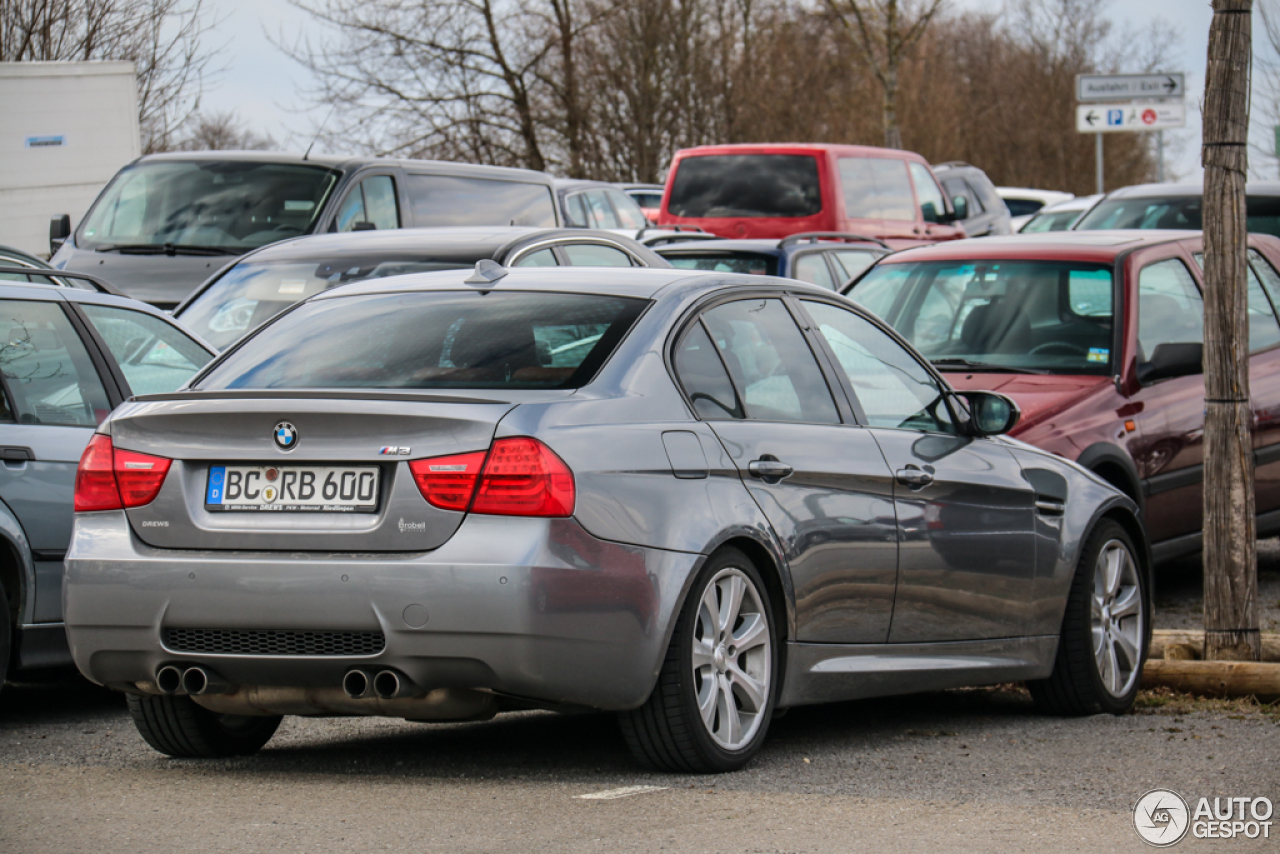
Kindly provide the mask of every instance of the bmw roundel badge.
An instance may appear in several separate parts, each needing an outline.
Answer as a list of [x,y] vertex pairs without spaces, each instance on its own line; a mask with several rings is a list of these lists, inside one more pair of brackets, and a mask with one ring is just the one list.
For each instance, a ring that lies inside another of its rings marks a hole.
[[285,451],[291,451],[298,445],[298,431],[292,423],[283,421],[276,424],[274,428],[273,436],[275,443],[280,450]]

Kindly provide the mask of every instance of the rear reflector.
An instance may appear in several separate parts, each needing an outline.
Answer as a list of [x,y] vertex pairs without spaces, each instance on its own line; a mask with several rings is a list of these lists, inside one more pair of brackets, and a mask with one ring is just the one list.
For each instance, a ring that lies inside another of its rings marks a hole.
[[497,439],[490,451],[472,510],[477,513],[497,515],[563,517],[572,516],[575,500],[575,487],[572,473],[566,464],[544,444],[532,437]]
[[434,506],[444,509],[494,515],[565,517],[572,515],[575,501],[575,487],[572,473],[565,463],[543,443],[528,437],[498,439],[488,452],[482,451],[410,461],[409,467],[424,498]]
[[434,506],[449,510],[465,511],[470,503],[486,454],[485,450],[470,453],[409,461],[409,466],[418,487],[425,499]]
[[122,509],[146,505],[155,499],[166,477],[171,464],[170,459],[115,448],[109,436],[95,433],[82,455],[76,478],[74,498],[74,511],[81,512]]

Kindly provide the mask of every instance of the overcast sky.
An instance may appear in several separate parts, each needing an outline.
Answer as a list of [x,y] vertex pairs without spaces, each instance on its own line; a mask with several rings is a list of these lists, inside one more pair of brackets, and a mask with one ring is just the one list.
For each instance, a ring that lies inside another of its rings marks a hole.
[[[308,16],[281,0],[207,0],[210,10],[223,20],[210,38],[211,44],[225,44],[222,60],[227,69],[207,91],[204,102],[206,109],[218,111],[233,110],[255,131],[268,133],[285,148],[303,150],[327,110],[309,107],[305,95],[310,75],[276,48],[268,37],[290,41],[303,34],[319,32]],[[1110,8],[1110,16],[1117,25],[1139,33],[1157,17],[1178,29],[1181,42],[1160,70],[1185,72],[1187,76],[1188,129],[1166,136],[1169,140],[1168,168],[1174,177],[1197,179],[1200,174],[1199,160],[1200,126],[1199,100],[1202,94],[1208,31],[1212,15],[1209,0],[1114,0]],[[1265,171],[1275,177],[1276,161],[1267,162],[1255,152],[1249,153],[1255,173]],[[1272,137],[1268,128],[1262,128],[1263,119],[1257,114],[1253,134],[1258,141]],[[992,0],[952,0],[962,6],[990,9]],[[1255,51],[1262,51],[1260,18],[1254,17]]]

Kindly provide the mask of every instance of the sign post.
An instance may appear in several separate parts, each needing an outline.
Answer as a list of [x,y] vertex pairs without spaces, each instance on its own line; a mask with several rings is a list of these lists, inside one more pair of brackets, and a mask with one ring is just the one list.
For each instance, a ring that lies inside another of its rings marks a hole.
[[[1086,103],[1076,105],[1076,125],[1078,133],[1095,133],[1096,186],[1098,194],[1104,192],[1103,134],[1115,132],[1156,132],[1158,152],[1158,181],[1164,181],[1163,129],[1185,127],[1185,76],[1181,73],[1156,74],[1076,75],[1077,99]],[[1280,154],[1280,126],[1277,130],[1277,150]],[[1121,101],[1129,103],[1100,103]]]

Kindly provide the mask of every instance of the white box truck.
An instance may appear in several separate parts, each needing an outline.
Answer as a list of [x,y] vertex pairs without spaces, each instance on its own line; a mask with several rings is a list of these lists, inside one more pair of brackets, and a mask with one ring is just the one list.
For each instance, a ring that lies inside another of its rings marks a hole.
[[69,213],[73,229],[106,183],[125,165],[140,155],[140,136],[134,63],[125,61],[0,63],[0,243],[46,258],[50,255],[49,231],[51,218]]

